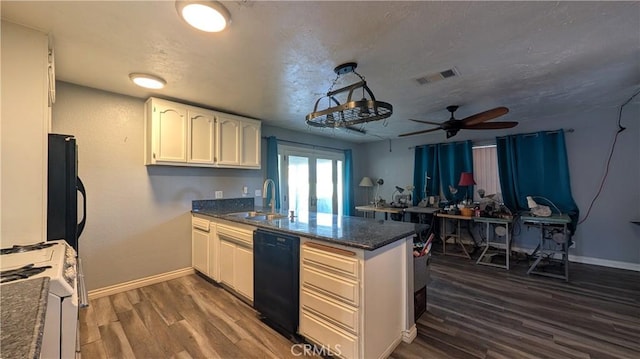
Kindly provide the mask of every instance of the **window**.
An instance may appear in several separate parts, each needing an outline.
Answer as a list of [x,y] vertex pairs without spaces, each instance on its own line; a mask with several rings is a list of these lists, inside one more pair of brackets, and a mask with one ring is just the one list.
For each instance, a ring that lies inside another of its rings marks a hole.
[[476,184],[474,194],[474,201],[480,201],[480,197],[476,191],[480,189],[484,189],[486,195],[496,194],[501,192],[497,162],[497,149],[496,145],[489,145],[485,146],[475,146],[472,148],[474,177]]

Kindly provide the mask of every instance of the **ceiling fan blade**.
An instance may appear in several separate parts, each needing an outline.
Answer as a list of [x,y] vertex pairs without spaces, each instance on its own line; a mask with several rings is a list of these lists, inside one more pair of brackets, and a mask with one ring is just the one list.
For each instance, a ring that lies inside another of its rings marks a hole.
[[409,133],[401,134],[400,133],[399,137],[402,137],[414,135],[431,132],[435,131],[440,130],[439,126],[438,128],[433,128],[431,129],[418,131]]
[[498,122],[480,123],[472,126],[464,125],[460,128],[473,130],[492,129],[503,129],[515,127],[518,123],[519,122],[511,121],[507,121],[503,122]]
[[461,120],[464,126],[471,126],[479,124],[493,119],[506,114],[510,111],[505,107],[498,107],[493,109],[482,112],[465,118]]
[[430,124],[438,126],[442,124],[438,122],[436,122],[421,120],[410,119],[408,120],[412,121],[425,124]]

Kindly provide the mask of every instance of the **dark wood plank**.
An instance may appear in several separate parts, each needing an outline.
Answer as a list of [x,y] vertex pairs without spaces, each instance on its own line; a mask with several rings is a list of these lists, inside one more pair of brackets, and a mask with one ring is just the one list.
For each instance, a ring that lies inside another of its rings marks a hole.
[[133,309],[131,310],[117,313],[119,321],[120,322],[134,353],[136,358],[161,358],[168,357],[174,354],[173,352],[164,352],[161,345],[157,341],[155,336],[151,334],[137,314]]

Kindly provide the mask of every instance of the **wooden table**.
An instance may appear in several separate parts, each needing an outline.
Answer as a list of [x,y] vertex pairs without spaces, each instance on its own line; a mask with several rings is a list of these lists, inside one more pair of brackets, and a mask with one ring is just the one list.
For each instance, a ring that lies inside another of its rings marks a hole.
[[[441,237],[443,244],[443,254],[447,256],[446,249],[446,242],[447,238],[453,238],[455,243],[459,244],[462,249],[464,254],[450,253],[450,255],[461,256],[470,259],[472,258],[462,243],[460,230],[462,221],[466,221],[468,222],[473,220],[473,217],[469,216],[456,215],[443,213],[436,213],[437,217],[441,218]],[[456,224],[455,229],[455,233],[447,235],[446,232],[446,225],[448,220],[455,220]]]
[[[485,265],[503,268],[509,270],[510,266],[509,260],[510,256],[511,235],[509,226],[514,222],[513,218],[503,218],[481,217],[473,217],[473,221],[477,223],[486,223],[486,239],[485,248],[475,263]],[[492,225],[503,225],[506,227],[505,244],[505,265],[491,263],[489,262],[482,262],[483,257],[487,254],[491,244],[502,244],[502,242],[490,241],[491,238],[495,239],[495,235],[490,234]]]
[[[539,244],[531,255],[537,257],[533,264],[528,268],[527,274],[535,274],[563,279],[568,282],[569,280],[569,263],[568,259],[569,235],[567,225],[571,220],[568,215],[553,215],[549,217],[539,217],[526,214],[520,217],[523,223],[540,227]],[[537,266],[544,257],[551,258],[557,253],[562,253],[562,262],[564,266],[564,275],[560,275],[536,270]],[[545,227],[551,227],[561,228],[565,237],[563,243],[558,243],[553,240],[552,236],[545,236]],[[549,240],[553,242],[552,246],[545,246],[545,240]],[[561,249],[556,249],[559,244]]]
[[402,214],[404,217],[404,208],[398,207],[379,206],[369,205],[364,206],[355,206],[356,210],[360,211],[365,212],[365,218],[367,213],[373,213],[374,217],[376,212],[383,212],[385,215],[385,220],[388,220],[388,213]]

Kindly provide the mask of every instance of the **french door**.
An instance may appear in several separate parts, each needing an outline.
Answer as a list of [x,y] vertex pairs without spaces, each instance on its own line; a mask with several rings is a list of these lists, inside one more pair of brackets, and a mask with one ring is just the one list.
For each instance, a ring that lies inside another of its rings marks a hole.
[[279,146],[279,166],[281,182],[281,197],[282,208],[287,208],[296,212],[315,212],[342,215],[343,201],[343,172],[344,154],[336,152],[322,151],[286,146]]

